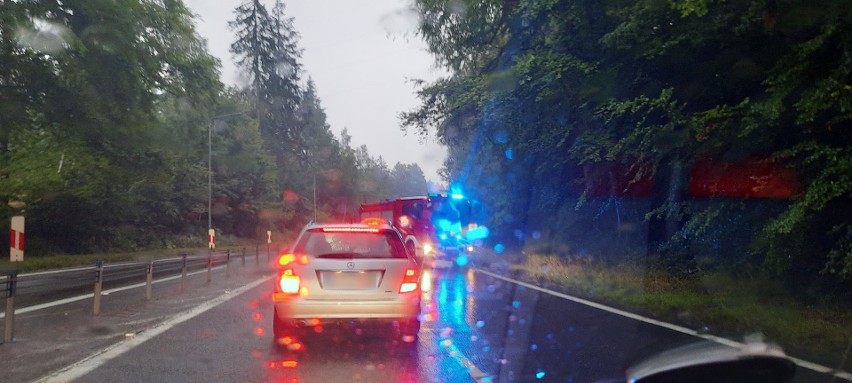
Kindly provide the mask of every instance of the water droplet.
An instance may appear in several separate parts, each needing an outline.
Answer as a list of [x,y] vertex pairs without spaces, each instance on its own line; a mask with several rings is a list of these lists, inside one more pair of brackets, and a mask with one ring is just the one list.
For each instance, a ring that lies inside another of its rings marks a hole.
[[513,152],[511,148],[507,149],[506,148],[505,154],[506,158],[510,160],[514,159],[513,158]]
[[532,351],[536,351],[538,348],[539,347],[535,344],[532,344],[530,347],[530,348]]
[[406,35],[416,33],[418,25],[420,25],[420,16],[413,7],[408,9],[401,9],[393,12],[389,12],[381,16],[379,22],[388,36],[401,35]]
[[538,370],[535,376],[536,376],[537,379],[543,379],[545,375],[545,372],[540,370]]
[[488,346],[486,346],[482,348],[482,351],[484,352],[488,352],[492,349]]
[[477,327],[480,328],[484,327],[485,326],[485,322],[483,321],[478,321],[476,324]]
[[22,28],[18,28],[15,33],[15,38],[19,47],[29,48],[41,53],[50,54],[60,53],[66,49],[68,37],[74,33],[70,29],[61,24],[48,21],[43,19],[35,18],[33,21],[32,29]]
[[505,246],[502,244],[496,244],[494,247],[494,251],[497,253],[502,253],[504,250],[505,252]]
[[479,338],[475,335],[472,335],[470,338],[470,339],[472,342],[476,342],[478,339]]
[[504,131],[499,131],[495,133],[495,140],[500,143],[503,144],[507,143],[508,139],[508,134]]
[[517,309],[520,308],[521,304],[521,302],[516,300],[512,302],[512,303],[513,308]]

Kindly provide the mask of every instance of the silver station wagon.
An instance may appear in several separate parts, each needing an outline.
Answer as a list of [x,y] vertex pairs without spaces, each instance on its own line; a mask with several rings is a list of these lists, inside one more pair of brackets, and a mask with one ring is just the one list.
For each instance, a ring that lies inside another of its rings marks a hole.
[[356,321],[387,322],[404,343],[415,343],[420,326],[420,268],[413,255],[406,250],[399,232],[387,223],[374,220],[359,224],[309,224],[302,231],[290,253],[280,255],[278,262],[280,268],[272,297],[274,302],[274,334],[277,340],[286,337],[297,329],[325,324]]

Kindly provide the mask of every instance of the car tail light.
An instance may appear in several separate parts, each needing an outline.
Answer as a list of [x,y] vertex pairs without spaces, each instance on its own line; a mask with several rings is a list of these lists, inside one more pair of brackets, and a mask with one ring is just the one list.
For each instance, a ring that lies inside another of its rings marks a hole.
[[411,292],[417,290],[418,286],[418,273],[416,269],[406,269],[405,274],[399,292],[404,293]]
[[298,294],[300,290],[300,280],[299,276],[295,275],[292,269],[286,269],[281,272],[279,280],[279,285],[281,292],[291,294]]
[[294,262],[298,261],[298,263],[304,265],[308,264],[308,257],[303,255],[298,257],[293,254],[282,254],[279,258],[278,263],[282,266],[286,266]]

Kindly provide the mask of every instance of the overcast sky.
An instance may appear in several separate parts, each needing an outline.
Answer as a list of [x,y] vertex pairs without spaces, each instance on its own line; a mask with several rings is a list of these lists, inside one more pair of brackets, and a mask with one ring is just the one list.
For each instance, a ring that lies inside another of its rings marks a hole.
[[[382,156],[391,168],[397,162],[418,163],[428,179],[439,181],[437,173],[446,155],[446,150],[432,139],[422,145],[415,134],[405,134],[401,131],[398,114],[412,109],[419,104],[409,79],[433,80],[444,72],[435,68],[433,58],[425,49],[425,44],[412,33],[416,30],[417,20],[413,13],[407,10],[408,0],[290,0],[285,2],[287,15],[294,18],[295,29],[301,34],[300,46],[304,49],[302,60],[304,72],[314,80],[332,130],[338,137],[343,128],[348,128],[355,148],[365,143],[373,156]],[[222,61],[222,79],[226,84],[245,85],[245,79],[236,69],[229,47],[236,37],[226,24],[234,18],[233,9],[244,0],[184,0],[197,16],[197,30],[208,42],[209,51]],[[270,9],[274,0],[263,0]]]

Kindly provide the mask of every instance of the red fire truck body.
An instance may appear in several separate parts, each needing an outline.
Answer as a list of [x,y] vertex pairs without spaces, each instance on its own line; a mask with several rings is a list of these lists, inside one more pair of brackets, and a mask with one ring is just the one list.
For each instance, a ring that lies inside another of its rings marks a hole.
[[447,196],[435,194],[424,196],[405,197],[373,203],[366,203],[361,205],[360,210],[361,219],[378,218],[390,221],[403,235],[404,243],[420,260],[425,256],[431,256],[437,260],[444,259],[449,261],[470,246],[467,242],[465,235],[470,228],[476,228],[478,224],[471,222],[471,201],[459,196]]

